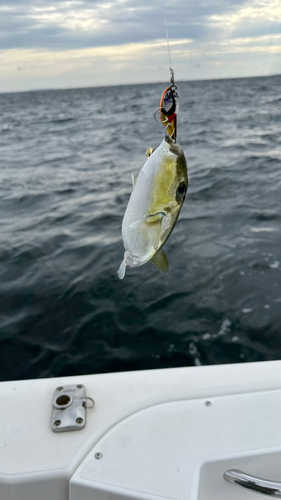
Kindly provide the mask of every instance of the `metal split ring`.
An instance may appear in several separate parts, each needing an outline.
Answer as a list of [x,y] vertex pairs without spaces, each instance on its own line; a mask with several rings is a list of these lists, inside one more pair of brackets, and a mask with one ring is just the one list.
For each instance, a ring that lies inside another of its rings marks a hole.
[[87,401],[83,401],[82,406],[88,409],[89,409],[93,408],[95,404],[94,400],[90,397],[86,397],[81,399],[90,400],[92,404],[90,405],[91,406],[87,405]]
[[168,120],[168,117],[166,117],[165,121],[159,120],[156,116],[156,112],[157,112],[163,109],[162,107],[157,107],[159,108],[156,108],[153,114],[154,118],[156,121],[156,122],[165,124]]

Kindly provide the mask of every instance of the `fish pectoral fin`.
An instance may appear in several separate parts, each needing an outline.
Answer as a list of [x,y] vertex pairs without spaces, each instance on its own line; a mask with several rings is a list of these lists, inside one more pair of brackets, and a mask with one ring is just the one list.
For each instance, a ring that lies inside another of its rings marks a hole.
[[163,218],[166,214],[163,212],[157,212],[157,213],[150,215],[146,216],[145,219],[148,223],[161,222]]
[[132,173],[132,180],[133,190],[134,188],[137,180],[137,176],[134,176]]
[[135,230],[141,234],[149,240],[152,244],[155,250],[158,248],[161,234],[161,222],[163,217],[158,218],[158,217],[154,220],[150,220],[150,215],[148,221],[147,218],[143,219],[135,222],[129,225],[130,228]]
[[167,273],[169,269],[169,265],[168,260],[164,252],[160,249],[155,254],[151,260],[158,269],[165,273]]

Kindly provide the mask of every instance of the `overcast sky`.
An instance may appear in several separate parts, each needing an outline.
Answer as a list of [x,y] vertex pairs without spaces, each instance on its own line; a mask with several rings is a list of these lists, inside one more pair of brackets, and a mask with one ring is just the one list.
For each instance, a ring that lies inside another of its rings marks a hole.
[[[169,79],[169,65],[165,33],[163,0],[0,0],[0,91],[7,91],[120,84],[165,81]],[[281,0],[165,0],[172,61],[177,80],[202,79],[267,75],[281,73]]]

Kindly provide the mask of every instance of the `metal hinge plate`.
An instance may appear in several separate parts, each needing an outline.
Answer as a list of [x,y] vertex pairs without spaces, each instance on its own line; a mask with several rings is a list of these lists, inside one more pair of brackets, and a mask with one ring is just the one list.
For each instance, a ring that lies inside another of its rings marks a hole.
[[55,432],[59,432],[79,430],[83,429],[86,424],[86,391],[84,385],[79,384],[77,385],[67,385],[58,387],[55,391],[53,403],[52,424],[52,430]]

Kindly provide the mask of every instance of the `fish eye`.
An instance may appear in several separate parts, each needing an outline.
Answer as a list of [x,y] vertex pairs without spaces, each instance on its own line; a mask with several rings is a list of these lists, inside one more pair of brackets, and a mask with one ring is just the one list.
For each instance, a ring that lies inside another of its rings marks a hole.
[[181,183],[178,187],[176,192],[177,196],[180,196],[178,197],[182,198],[184,197],[186,193],[187,187],[185,183]]

